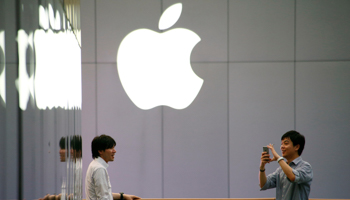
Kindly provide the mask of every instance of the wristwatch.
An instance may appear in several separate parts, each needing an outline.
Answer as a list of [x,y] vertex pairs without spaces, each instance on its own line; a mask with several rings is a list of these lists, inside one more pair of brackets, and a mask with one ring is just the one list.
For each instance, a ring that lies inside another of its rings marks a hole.
[[120,200],[123,200],[123,194],[125,193],[121,192],[120,193]]
[[279,162],[280,161],[284,159],[284,158],[285,157],[281,157],[277,159],[278,164]]

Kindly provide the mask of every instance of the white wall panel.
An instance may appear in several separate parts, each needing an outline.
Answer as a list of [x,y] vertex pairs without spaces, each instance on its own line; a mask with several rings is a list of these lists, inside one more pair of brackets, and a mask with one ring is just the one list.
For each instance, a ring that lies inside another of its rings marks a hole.
[[247,0],[237,0],[229,2],[229,61],[292,61],[294,58],[294,1],[290,0],[284,1],[277,1],[269,0],[265,1]]
[[228,113],[227,106],[227,65],[219,63],[210,63],[198,64],[192,64],[195,73],[204,80],[202,88],[194,102],[187,108],[183,110],[176,110],[166,107],[164,109],[164,198],[228,198],[228,143],[228,126],[227,117]]
[[97,99],[98,135],[105,134],[109,135],[114,138],[117,144],[115,160],[108,169],[112,187],[114,192],[124,192],[129,194],[142,195],[143,198],[152,197],[161,197],[162,174],[161,145],[161,108],[157,108],[145,111],[141,110],[132,103],[122,87],[115,64],[97,64]]
[[[294,67],[293,63],[239,63],[230,65],[229,72],[230,83],[229,87],[230,101],[229,107],[230,115],[229,121],[230,127],[230,198],[248,198],[275,197],[275,190],[264,191],[260,191],[258,175],[259,170],[262,147],[271,143],[275,145],[277,152],[280,153],[279,147],[280,147],[281,136],[288,131],[294,129]],[[266,165],[266,174],[274,172],[278,165],[274,163]]]
[[123,38],[132,31],[141,28],[145,28],[157,31],[158,27],[159,18],[161,14],[161,4],[159,0],[152,0],[144,1],[130,0],[126,1],[118,0],[105,0],[101,1],[96,1],[96,8],[97,22],[96,27],[97,35],[97,61],[102,63],[111,62],[115,63],[118,48]]
[[342,173],[350,168],[350,162],[342,160],[342,155],[347,155],[350,138],[350,105],[349,107],[350,99],[350,62],[306,62],[297,64],[296,83],[296,103],[297,129],[304,133],[306,137],[306,145],[302,157],[312,165],[314,172],[314,178],[311,190],[311,198],[349,198],[350,192],[346,183],[350,178],[349,173]]
[[296,57],[298,61],[333,60],[350,60],[350,44],[349,40],[350,30],[350,21],[348,20],[350,17],[350,1],[346,0],[339,0],[335,1],[325,0],[315,0],[307,1],[297,0],[296,27]]
[[96,64],[83,64],[82,67],[82,115],[81,119],[82,121],[82,141],[83,147],[82,145],[83,157],[83,169],[82,173],[83,181],[83,198],[85,198],[85,178],[87,169],[92,159],[91,147],[91,143],[94,137],[98,135],[97,130],[97,100],[96,90],[97,86],[96,77]]
[[81,2],[81,14],[80,18],[81,20],[81,24],[82,50],[82,63],[94,63],[96,60],[96,27],[95,20],[96,22],[95,3],[97,1],[91,0],[85,0]]

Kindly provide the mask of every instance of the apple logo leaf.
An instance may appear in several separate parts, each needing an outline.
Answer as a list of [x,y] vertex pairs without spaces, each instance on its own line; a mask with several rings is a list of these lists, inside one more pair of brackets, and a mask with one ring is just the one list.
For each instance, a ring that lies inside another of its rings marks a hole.
[[160,30],[164,30],[169,28],[175,24],[178,20],[180,17],[182,10],[182,3],[176,3],[166,9],[161,16],[159,21],[159,25],[158,25]]

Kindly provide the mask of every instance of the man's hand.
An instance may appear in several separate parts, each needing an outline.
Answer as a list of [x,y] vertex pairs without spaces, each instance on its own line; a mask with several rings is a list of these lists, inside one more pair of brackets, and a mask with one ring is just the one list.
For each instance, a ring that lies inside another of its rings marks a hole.
[[270,162],[271,158],[270,160],[270,155],[266,152],[262,152],[261,159],[261,166],[265,166],[265,164]]
[[39,198],[38,200],[49,200],[50,196],[50,194],[45,195],[43,198]]
[[123,197],[123,199],[128,200],[135,200],[142,199],[140,197],[133,195],[124,194]]
[[269,162],[273,161],[277,161],[278,157],[279,159],[280,157],[275,150],[273,146],[273,144],[270,144],[266,146],[271,150],[271,151],[273,155],[273,158],[269,160],[271,161]]
[[259,176],[260,188],[262,188],[265,184],[267,180],[265,172],[265,166],[267,162],[268,164],[271,160],[270,155],[266,152],[262,152],[261,156],[260,169]]

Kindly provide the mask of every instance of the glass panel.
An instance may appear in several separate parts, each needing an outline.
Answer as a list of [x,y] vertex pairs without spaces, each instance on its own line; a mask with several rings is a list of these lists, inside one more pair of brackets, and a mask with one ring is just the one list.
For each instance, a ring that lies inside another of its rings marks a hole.
[[[0,154],[0,159],[6,162],[0,166],[0,199],[78,199],[82,199],[81,158],[81,152],[82,141],[80,125],[81,95],[81,51],[79,41],[66,15],[65,7],[62,0],[0,0],[0,137],[0,150],[5,153]],[[80,20],[79,16],[74,20]]]
[[[0,0],[0,55],[0,137],[3,139],[0,139],[0,151],[2,152],[6,152],[6,146],[5,148],[6,141],[4,138],[6,135],[6,73],[5,50],[5,20],[1,20],[5,19],[4,6],[4,0]],[[0,199],[5,199],[5,177],[6,165],[2,164],[0,166]],[[5,154],[1,152],[0,156],[0,160],[4,161],[5,159]]]

